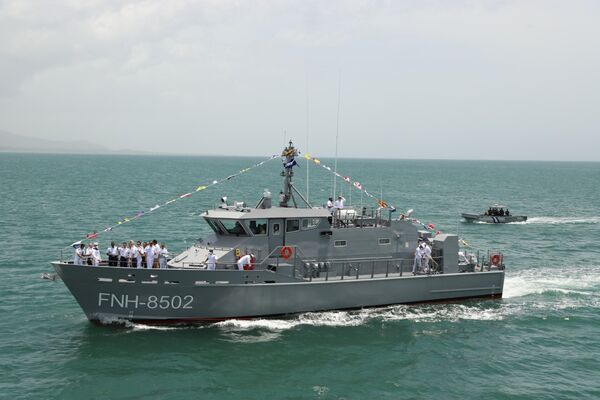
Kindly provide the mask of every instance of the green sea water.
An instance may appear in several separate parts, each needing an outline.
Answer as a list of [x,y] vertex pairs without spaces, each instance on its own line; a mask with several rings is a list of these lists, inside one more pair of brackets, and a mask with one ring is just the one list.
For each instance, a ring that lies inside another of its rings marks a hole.
[[[600,399],[600,163],[510,162],[340,159],[337,170],[359,181],[371,192],[378,193],[401,210],[414,209],[414,216],[444,232],[456,232],[475,249],[498,249],[504,251],[507,268],[503,300],[385,307],[349,312],[310,313],[283,319],[235,320],[209,325],[181,327],[155,327],[133,324],[123,327],[103,327],[90,324],[62,282],[39,279],[42,272],[53,272],[49,262],[59,257],[61,249],[86,234],[232,173],[262,160],[255,158],[0,154],[0,398],[13,399],[479,399]],[[209,232],[198,213],[216,204],[222,195],[254,205],[266,186],[276,193],[280,186],[280,162],[275,160],[241,176],[174,203],[98,237],[103,250],[111,240],[154,239],[166,242],[171,252],[179,252]],[[460,212],[479,211],[496,202],[506,203],[514,213],[529,215],[527,223],[500,225],[460,223]],[[321,205],[331,193],[331,176],[322,167],[310,167],[310,201]],[[338,182],[346,199],[360,205],[360,193]],[[306,164],[296,169],[297,188],[306,191]]]

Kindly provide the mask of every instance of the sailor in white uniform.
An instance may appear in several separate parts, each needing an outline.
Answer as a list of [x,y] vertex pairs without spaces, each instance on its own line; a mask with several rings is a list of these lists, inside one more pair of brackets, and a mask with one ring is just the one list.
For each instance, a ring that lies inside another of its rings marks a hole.
[[239,259],[237,262],[238,270],[244,270],[245,265],[246,266],[250,267],[254,256],[253,254],[247,254]]
[[333,214],[334,210],[334,206],[333,199],[330,197],[329,197],[327,202],[326,205],[327,210],[332,214]]
[[422,243],[419,243],[415,251],[415,255],[413,267],[412,271],[413,275],[415,275],[419,272],[420,272],[422,265],[422,253],[423,249],[422,247]]
[[168,251],[164,243],[161,243],[160,246],[159,261],[159,265],[160,269],[166,269],[167,267],[167,263]]
[[74,265],[83,265],[83,259],[85,246],[82,242],[76,249],[75,252],[73,262]]
[[207,270],[215,270],[216,268],[216,257],[214,254],[212,249],[210,249],[206,260],[204,261],[207,262]]
[[146,254],[146,268],[148,269],[152,269],[154,261],[155,254],[154,253],[154,249],[151,242],[149,242],[145,248],[144,250]]
[[422,266],[427,273],[431,272],[430,271],[430,260],[432,260],[431,255],[431,248],[426,241],[423,243],[422,256]]
[[340,210],[344,208],[345,202],[346,199],[342,196],[340,194],[334,204],[335,209]]
[[100,251],[98,248],[98,243],[96,242],[94,242],[91,251],[92,262],[94,266],[99,266],[101,261],[101,258]]
[[135,246],[134,246],[137,251],[135,256],[136,262],[136,267],[140,269],[143,268],[142,261],[143,263],[144,253],[144,249],[141,242],[139,240]]

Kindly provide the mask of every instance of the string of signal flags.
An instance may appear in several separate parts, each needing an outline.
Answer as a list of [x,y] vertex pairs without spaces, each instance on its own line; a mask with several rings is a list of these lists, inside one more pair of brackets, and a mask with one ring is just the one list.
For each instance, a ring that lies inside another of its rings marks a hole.
[[259,167],[279,156],[275,154],[249,167],[242,169],[235,173],[220,179],[215,179],[208,183],[197,186],[194,190],[177,196],[162,203],[154,205],[154,206],[147,208],[148,212],[143,209],[131,216],[120,219],[112,225],[98,231],[94,231],[85,235],[83,239],[94,239],[104,233],[111,231],[117,227],[136,220],[168,205],[175,203],[176,201],[190,197],[197,193],[205,190],[213,186],[220,184]]
[[[202,185],[197,186],[194,190],[177,196],[166,201],[147,208],[148,211],[141,210],[131,216],[122,218],[112,225],[100,230],[85,234],[84,239],[94,239],[104,233],[112,231],[115,228],[136,220],[157,210],[174,203],[179,200],[190,197],[197,193],[227,181],[261,166],[279,156],[275,154],[259,162],[220,179],[216,179]],[[342,180],[376,202],[379,207],[388,209],[392,212],[396,212],[396,207],[390,204],[383,199],[379,198],[363,188],[361,183],[350,178],[335,171],[330,167],[322,163],[319,159],[308,154],[302,154],[305,159],[312,162],[316,165],[321,167]],[[425,229],[429,231],[436,231],[436,234],[442,233],[440,232],[433,223],[426,224],[415,218],[410,218],[411,222],[421,225]],[[400,218],[409,218],[411,210],[405,214],[401,214]],[[288,168],[297,165],[295,162],[291,165],[286,165],[284,161],[284,167]]]
[[[321,160],[306,153],[302,155],[307,161],[311,161],[316,165],[321,167],[342,180],[349,185],[362,192],[363,194],[372,199],[382,208],[388,208],[392,212],[396,212],[396,207],[387,202],[383,199],[376,196],[364,189],[361,183],[352,179],[348,176],[343,175],[321,162]],[[435,224],[430,223],[426,224],[415,218],[409,218],[413,210],[409,210],[404,214],[399,215],[401,219],[408,219],[412,222],[422,226],[425,229],[429,231],[433,231],[437,234],[443,233],[437,229],[437,232]]]

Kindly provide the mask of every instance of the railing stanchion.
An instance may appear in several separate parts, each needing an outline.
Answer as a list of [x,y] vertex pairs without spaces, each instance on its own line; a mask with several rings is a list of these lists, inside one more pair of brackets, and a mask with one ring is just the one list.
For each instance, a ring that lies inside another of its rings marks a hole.
[[344,280],[345,270],[345,263],[342,263],[341,266],[342,266],[341,279],[342,280]]
[[389,261],[386,261],[386,278],[388,277],[389,269]]
[[356,279],[359,279],[359,274],[360,266],[360,262],[356,268]]
[[374,278],[375,260],[374,262],[373,260],[372,264],[371,279]]

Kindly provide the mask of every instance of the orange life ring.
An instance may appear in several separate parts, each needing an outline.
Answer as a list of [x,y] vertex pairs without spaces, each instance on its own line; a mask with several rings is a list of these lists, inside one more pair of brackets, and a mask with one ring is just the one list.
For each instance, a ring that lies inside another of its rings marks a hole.
[[499,265],[501,258],[499,254],[493,254],[490,258],[492,265]]
[[288,246],[285,246],[281,248],[280,252],[280,256],[285,259],[287,260],[288,259],[292,256],[293,252],[293,251],[292,247]]

